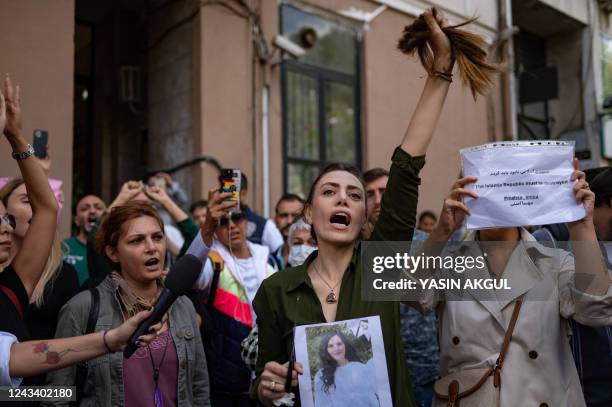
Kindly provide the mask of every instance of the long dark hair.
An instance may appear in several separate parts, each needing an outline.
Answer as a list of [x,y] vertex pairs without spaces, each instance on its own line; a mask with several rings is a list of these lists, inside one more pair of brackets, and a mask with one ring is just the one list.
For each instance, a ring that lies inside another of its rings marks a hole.
[[[313,182],[310,188],[308,196],[305,202],[304,208],[301,216],[305,218],[304,213],[307,206],[312,206],[315,190],[321,179],[325,175],[330,172],[337,171],[344,171],[349,173],[355,176],[360,182],[365,191],[365,183],[362,176],[361,172],[358,168],[354,166],[349,164],[337,163],[331,163],[324,168]],[[317,241],[314,225],[312,225],[311,231],[311,235],[315,242]],[[364,198],[364,203],[367,211],[367,195]]]
[[335,387],[335,372],[338,366],[337,361],[328,353],[328,344],[332,337],[338,336],[344,344],[345,348],[345,357],[349,362],[353,361],[362,362],[355,348],[350,340],[342,331],[332,330],[326,333],[321,340],[319,348],[319,355],[321,367],[323,387],[324,392],[329,393],[329,388],[333,386]]
[[[457,61],[460,75],[464,83],[468,84],[475,100],[477,95],[486,95],[487,91],[494,85],[493,74],[503,71],[503,65],[487,62],[487,50],[488,46],[483,36],[458,28],[478,20],[473,18],[453,26],[448,26],[442,29],[448,38],[451,45],[452,52]],[[434,72],[433,64],[434,56],[427,42],[431,34],[422,14],[405,28],[398,44],[399,51],[409,55],[417,53],[423,66],[430,75]],[[437,11],[434,7],[432,15],[437,16]]]

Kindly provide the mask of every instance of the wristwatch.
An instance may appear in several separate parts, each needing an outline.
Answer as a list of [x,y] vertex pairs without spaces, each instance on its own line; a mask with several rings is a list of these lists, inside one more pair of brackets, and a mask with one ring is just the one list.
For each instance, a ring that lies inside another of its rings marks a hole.
[[17,161],[25,159],[33,155],[34,154],[34,150],[31,144],[27,144],[27,148],[26,151],[22,152],[14,152],[12,153],[12,157]]

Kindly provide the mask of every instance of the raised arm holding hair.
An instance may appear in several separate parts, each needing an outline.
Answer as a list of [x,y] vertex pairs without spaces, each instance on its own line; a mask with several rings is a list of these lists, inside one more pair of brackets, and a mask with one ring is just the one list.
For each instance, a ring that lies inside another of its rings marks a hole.
[[[434,17],[433,10],[429,9],[422,15],[431,33],[428,44],[433,53],[433,68],[435,72],[442,72],[447,75],[429,75],[401,142],[400,149],[414,158],[419,158],[415,162],[422,166],[424,162],[424,157],[433,137],[434,132],[439,119],[451,84],[449,77],[454,65],[453,51],[448,38],[441,28],[448,26],[448,21],[439,15]],[[409,239],[412,235],[416,222],[416,206],[420,178],[402,179],[391,173],[387,185],[387,190],[396,190],[403,199],[391,199],[389,194],[383,195],[381,206],[381,214],[379,219],[394,219],[390,221],[377,222],[369,240],[382,241],[399,241]]]
[[[433,136],[434,131],[440,116],[451,82],[443,79],[438,76],[429,76],[426,81],[421,95],[401,143],[401,149],[413,156],[420,156],[425,154]],[[451,45],[448,38],[441,29],[448,25],[446,18],[434,18],[433,11],[429,10],[424,13],[424,18],[431,32],[429,44],[434,54],[434,69],[438,72],[451,73],[454,63]]]

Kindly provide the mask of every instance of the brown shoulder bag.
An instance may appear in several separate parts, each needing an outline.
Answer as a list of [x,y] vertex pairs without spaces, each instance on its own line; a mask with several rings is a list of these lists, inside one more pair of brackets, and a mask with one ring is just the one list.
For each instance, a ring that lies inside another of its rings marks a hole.
[[498,358],[494,366],[489,368],[467,369],[449,374],[441,378],[434,383],[435,407],[459,407],[461,401],[461,407],[495,407],[500,405],[501,371],[508,348],[518,317],[522,303],[522,299],[518,299],[515,304],[511,320],[505,335],[501,350]]

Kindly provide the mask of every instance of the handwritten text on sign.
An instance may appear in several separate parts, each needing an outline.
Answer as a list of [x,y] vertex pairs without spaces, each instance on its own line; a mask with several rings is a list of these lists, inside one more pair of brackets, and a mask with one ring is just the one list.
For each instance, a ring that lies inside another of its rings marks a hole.
[[478,182],[466,186],[478,193],[478,199],[465,198],[472,215],[467,218],[467,229],[540,225],[573,221],[583,218],[585,214],[584,207],[576,203],[570,179],[573,168],[574,143],[561,141],[521,141],[488,144],[460,150],[464,176],[477,176]]

